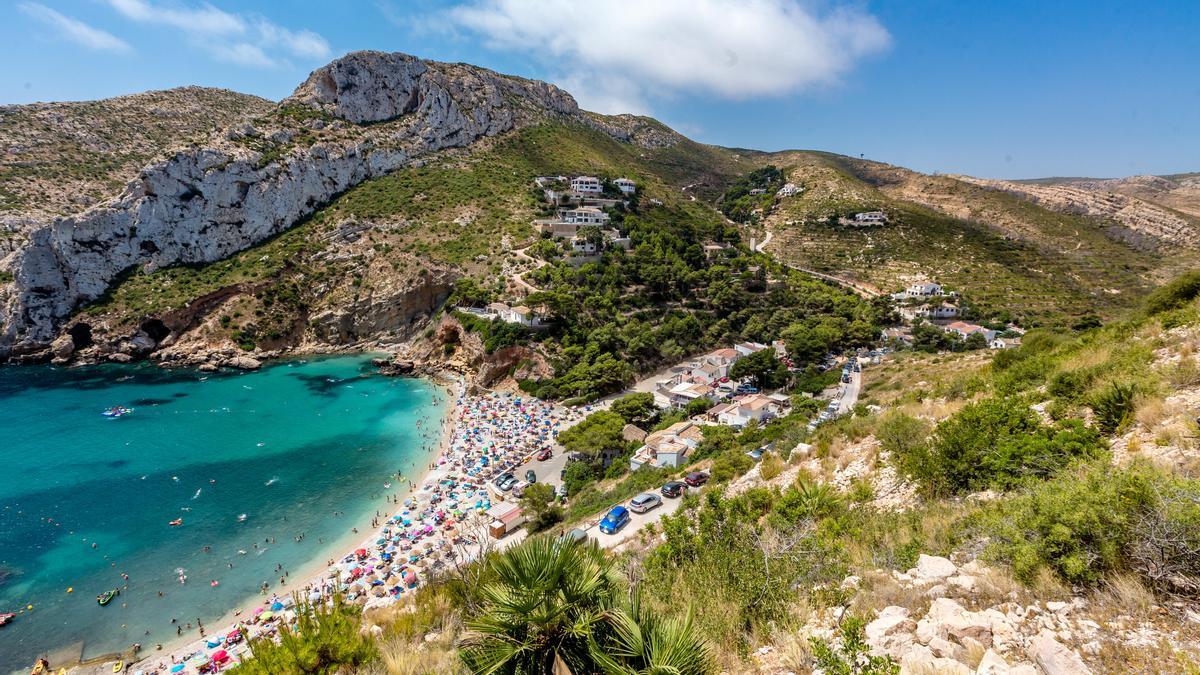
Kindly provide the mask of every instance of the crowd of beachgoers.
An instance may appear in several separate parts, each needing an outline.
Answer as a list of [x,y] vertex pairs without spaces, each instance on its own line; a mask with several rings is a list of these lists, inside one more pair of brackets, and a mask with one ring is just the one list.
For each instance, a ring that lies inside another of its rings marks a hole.
[[[490,487],[494,478],[521,465],[538,451],[552,445],[557,434],[587,414],[516,393],[491,392],[481,395],[466,395],[460,388],[440,430],[441,444],[420,480],[398,473],[382,478],[388,507],[376,513],[370,536],[340,558],[328,560],[322,570],[306,582],[263,597],[262,603],[234,612],[232,622],[224,621],[221,629],[208,631],[202,624],[195,626],[200,635],[175,649],[156,651],[129,668],[136,673],[204,673],[224,669],[249,652],[248,639],[273,636],[296,619],[296,598],[309,603],[329,602],[336,594],[367,609],[400,602],[427,580],[471,560],[498,542],[489,540],[487,512],[498,493]],[[438,431],[427,429],[422,436],[436,435]]]

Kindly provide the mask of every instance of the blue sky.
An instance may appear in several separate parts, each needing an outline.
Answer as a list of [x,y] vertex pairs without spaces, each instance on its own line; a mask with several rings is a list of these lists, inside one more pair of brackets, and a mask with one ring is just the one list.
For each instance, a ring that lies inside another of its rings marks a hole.
[[807,148],[859,155],[921,170],[999,177],[1066,175],[1109,176],[1200,171],[1200,1],[1140,2],[973,2],[921,0],[847,3],[836,0],[612,0],[588,3],[565,0],[290,0],[15,0],[0,8],[0,102],[89,99],[189,84],[224,87],[276,99],[284,97],[314,68],[345,52],[360,49],[403,51],[438,60],[462,61],[561,84],[592,110],[649,113],[699,141],[761,149]]

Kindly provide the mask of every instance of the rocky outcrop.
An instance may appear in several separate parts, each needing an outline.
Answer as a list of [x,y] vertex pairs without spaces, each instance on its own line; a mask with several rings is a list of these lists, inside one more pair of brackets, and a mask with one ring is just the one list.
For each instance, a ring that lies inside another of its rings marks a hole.
[[[0,358],[42,349],[54,339],[60,324],[80,305],[100,298],[121,275],[132,269],[152,270],[173,265],[205,263],[222,259],[283,231],[345,189],[405,165],[428,153],[471,143],[550,116],[578,115],[573,98],[549,84],[507,77],[474,67],[423,61],[407,55],[357,51],[315,71],[283,105],[282,112],[310,108],[314,119],[280,112],[275,129],[242,128],[214,138],[206,147],[190,150],[150,166],[116,200],[34,230],[11,264],[15,280],[0,319]],[[325,326],[330,331],[341,331],[344,323],[337,319]],[[340,118],[327,125],[319,116],[324,114]],[[347,123],[378,123],[352,128]]]
[[383,336],[405,337],[413,325],[436,312],[450,294],[458,275],[450,270],[439,268],[427,268],[427,273],[420,276],[418,281],[396,288],[364,293],[348,302],[338,304],[310,317],[308,321],[308,338],[324,344],[350,344],[366,339],[373,339]]

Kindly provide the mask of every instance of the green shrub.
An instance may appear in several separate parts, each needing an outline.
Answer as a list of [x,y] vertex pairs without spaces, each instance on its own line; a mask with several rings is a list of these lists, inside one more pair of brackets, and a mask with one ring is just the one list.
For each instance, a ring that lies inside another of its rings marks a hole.
[[1135,385],[1114,382],[1092,397],[1091,407],[1095,415],[1097,426],[1105,433],[1114,433],[1132,418],[1135,406],[1135,397],[1136,389]]
[[814,667],[827,675],[897,675],[901,669],[890,656],[873,656],[865,640],[865,619],[848,615],[842,621],[840,631],[841,643],[839,648],[835,649],[827,642],[814,637],[810,639],[811,650],[814,660]]
[[358,607],[348,604],[338,594],[331,603],[318,605],[300,604],[297,611],[298,620],[295,629],[285,626],[280,629],[278,644],[269,637],[255,638],[249,644],[253,658],[229,671],[240,675],[273,675],[279,673],[307,673],[317,675],[329,675],[363,666],[379,656],[374,639],[361,631],[361,612]]
[[1196,298],[1200,293],[1200,271],[1191,271],[1185,273],[1151,292],[1145,303],[1146,312],[1151,315],[1179,308]]
[[1125,551],[1134,540],[1138,514],[1151,508],[1156,500],[1153,483],[1162,477],[1142,465],[1115,472],[1107,462],[1065,473],[1026,492],[997,503],[981,517],[983,534],[989,538],[986,556],[1011,564],[1016,578],[1028,583],[1035,580],[1042,569],[1049,569],[1065,581],[1074,584],[1095,584],[1107,572],[1125,567]]
[[1077,461],[1101,456],[1105,449],[1103,441],[1097,433],[1075,419],[1045,426],[1020,397],[991,398],[968,405],[938,425],[929,443],[914,448],[898,457],[896,461],[903,471],[920,482],[927,492],[934,495],[959,494],[989,488],[1009,489],[1031,478],[1044,478]]
[[1048,393],[1057,398],[1067,401],[1074,401],[1080,399],[1091,384],[1094,376],[1091,372],[1083,369],[1059,372],[1051,378],[1048,388]]

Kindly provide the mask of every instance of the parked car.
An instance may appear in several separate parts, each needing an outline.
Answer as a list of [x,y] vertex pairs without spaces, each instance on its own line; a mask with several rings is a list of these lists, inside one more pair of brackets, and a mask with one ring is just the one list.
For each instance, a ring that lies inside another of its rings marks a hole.
[[535,471],[532,469],[528,469],[525,473],[525,482],[532,484],[537,482],[537,477]]
[[508,474],[506,480],[497,487],[501,490],[507,492],[511,490],[518,485],[520,481],[514,476]]
[[671,498],[677,498],[683,495],[687,489],[686,483],[679,481],[671,481],[662,486],[660,491],[663,496]]
[[626,525],[630,519],[629,511],[623,506],[618,505],[612,508],[609,512],[599,524],[599,529],[602,533],[609,534],[614,534]]
[[509,480],[514,478],[513,474],[509,473],[504,473],[495,479],[493,483],[495,487],[503,489],[501,486]]
[[512,490],[512,495],[518,498],[523,497],[525,490],[528,486],[528,483],[519,482]]
[[709,474],[702,471],[695,471],[687,474],[684,478],[684,482],[691,487],[698,487],[703,485],[709,480]]
[[644,513],[661,505],[663,500],[657,495],[652,493],[642,493],[632,499],[630,503],[630,510],[636,513]]
[[538,452],[535,457],[537,461],[545,461],[553,457],[553,452],[552,448],[547,447]]
[[567,488],[565,484],[559,484],[555,489],[555,493],[558,498],[564,499],[568,496],[568,492]]

